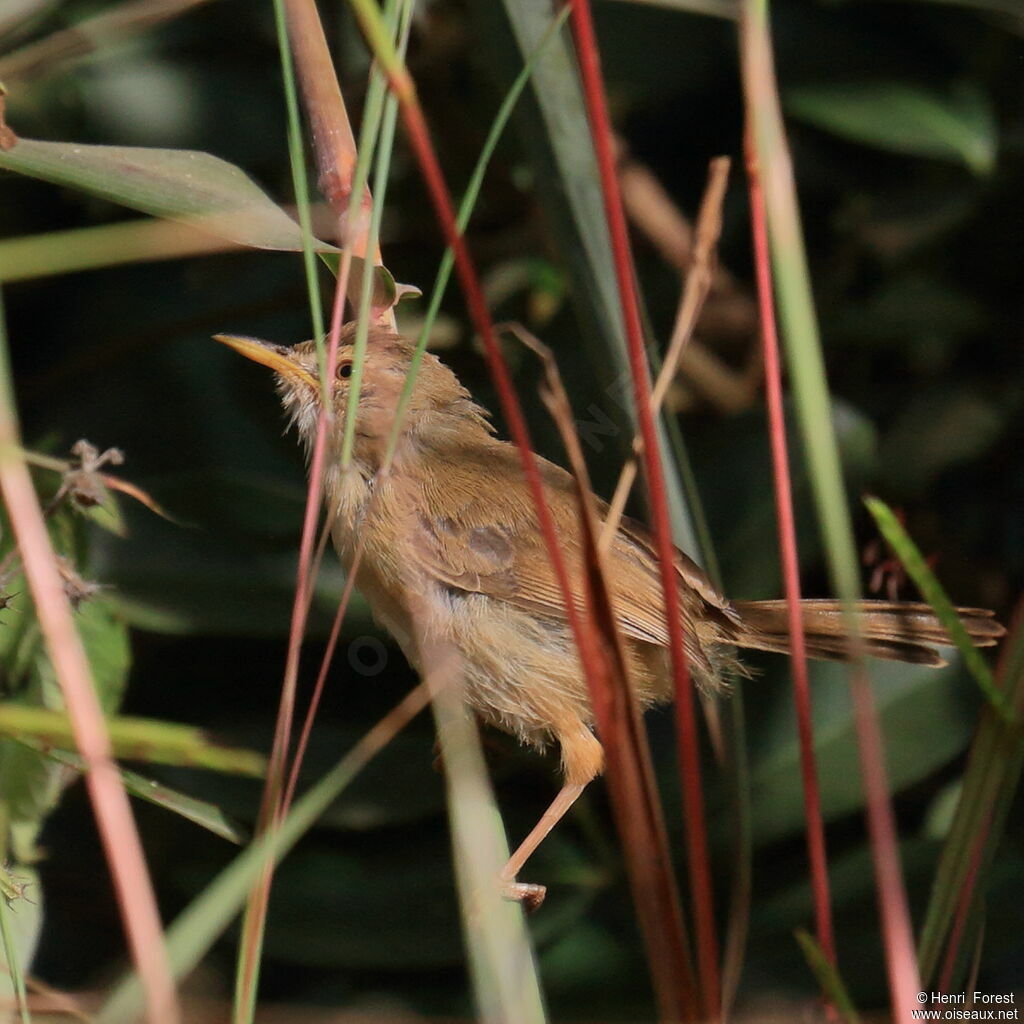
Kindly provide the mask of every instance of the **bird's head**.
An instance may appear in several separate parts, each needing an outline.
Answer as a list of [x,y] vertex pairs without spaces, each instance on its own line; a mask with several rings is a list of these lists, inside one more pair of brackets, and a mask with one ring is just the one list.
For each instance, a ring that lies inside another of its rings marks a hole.
[[[376,469],[390,440],[399,401],[411,367],[415,347],[399,335],[380,328],[370,328],[360,384],[356,425],[356,456]],[[241,336],[219,335],[214,337],[242,355],[273,370],[282,403],[309,450],[315,438],[323,399],[316,348],[312,340],[289,347]],[[475,429],[491,430],[484,411],[474,404],[454,373],[429,352],[423,357],[402,426],[402,441],[420,440],[439,431]],[[343,327],[329,389],[334,413],[328,425],[328,446],[336,454],[340,452],[353,380],[353,362],[356,325],[352,322]]]

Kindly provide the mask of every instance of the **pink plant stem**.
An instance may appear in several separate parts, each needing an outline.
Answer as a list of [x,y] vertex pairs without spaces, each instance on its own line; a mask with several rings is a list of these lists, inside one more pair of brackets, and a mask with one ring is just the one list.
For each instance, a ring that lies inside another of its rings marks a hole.
[[12,410],[0,412],[0,484],[52,665],[60,685],[78,749],[86,767],[85,779],[111,875],[132,958],[146,994],[147,1020],[152,1024],[176,1024],[181,1017],[155,897],[130,805],[112,756],[112,750],[103,713],[93,685],[89,664],[75,625],[31,479],[24,462],[14,453],[17,442]]
[[604,96],[597,44],[588,0],[569,0],[582,82],[596,152],[626,332],[637,414],[644,446],[643,454],[664,596],[676,695],[676,707],[691,893],[694,905],[698,964],[704,1014],[712,1020],[720,1015],[720,974],[699,759],[699,743],[693,692],[686,659],[674,552],[658,438],[650,406],[650,384],[627,229],[615,166],[613,138]]
[[887,972],[893,1004],[894,1020],[910,1020],[914,1009],[920,1009],[915,996],[921,990],[909,910],[899,856],[898,836],[885,767],[885,753],[869,680],[862,661],[852,666],[851,688],[866,803],[867,818],[876,878],[877,895],[885,945]]
[[[321,409],[310,465],[307,495],[300,545],[296,583],[282,691],[257,828],[259,834],[278,823],[283,815],[283,790],[296,698],[299,663],[312,592],[311,566],[322,496],[322,482],[326,455],[327,409]],[[242,1004],[235,1007],[236,1020],[249,1019],[244,1015],[254,1006],[259,962],[258,949],[262,943],[274,867],[268,860],[255,886],[243,924],[241,947],[249,953],[241,962],[238,984]],[[332,379],[340,336],[340,329],[351,262],[351,251],[346,248],[342,258],[335,295],[327,357],[328,376]]]
[[[574,636],[585,676],[595,701],[612,686],[607,659],[592,623],[580,614],[575,602],[564,558],[545,497],[527,426],[499,345],[476,270],[463,236],[458,228],[451,201],[412,82],[404,68],[400,66],[389,70],[391,87],[399,101],[404,122],[440,225],[455,257],[456,268],[474,326],[483,340],[489,367],[510,433],[519,453],[523,470],[536,510],[541,531],[562,597],[567,619]],[[658,993],[680,1009],[672,1019],[692,1016],[685,1009],[689,1004],[687,993],[678,980],[685,975],[685,967],[679,967],[675,994]],[[664,935],[664,941],[674,949],[686,947],[682,933]]]
[[454,253],[456,268],[474,327],[481,336],[501,407],[520,455],[522,466],[536,509],[541,529],[565,605],[566,615],[580,650],[581,660],[598,674],[604,675],[593,629],[583,620],[575,603],[566,565],[549,508],[547,504],[528,429],[499,344],[477,273],[463,236],[458,228],[453,207],[412,82],[405,76],[393,76],[391,85],[399,100],[403,118],[441,227]]
[[300,735],[296,745],[290,776],[281,804],[281,816],[286,815],[294,797],[299,776],[313,726],[326,684],[326,679],[336,648],[342,624],[352,596],[359,566],[365,547],[365,533],[361,538],[348,573],[343,591],[324,653],[314,689]]
[[[919,1009],[920,978],[915,955],[910,915],[901,869],[896,824],[889,793],[884,749],[869,679],[864,662],[864,646],[854,619],[851,623],[850,685],[878,901],[894,1021],[910,1020],[915,1009]],[[744,0],[741,8],[740,41],[744,93],[752,136],[760,159],[771,156],[758,170],[765,190],[765,205],[772,236],[769,240],[777,258],[781,252],[799,279],[806,278],[806,265],[793,174],[778,95],[766,0]],[[816,331],[814,314],[802,282],[790,290],[795,306],[791,316],[805,330]],[[820,359],[819,341],[814,337],[804,351]],[[845,589],[847,599],[855,596],[856,578]],[[841,565],[833,564],[833,573],[841,574]]]
[[757,288],[760,312],[767,405],[769,418],[774,490],[780,552],[788,607],[791,661],[806,815],[806,832],[818,942],[823,954],[835,965],[835,951],[825,837],[814,748],[805,636],[801,606],[799,567],[786,434],[778,340],[775,316],[764,200],[755,148],[749,126],[746,133],[746,151]]

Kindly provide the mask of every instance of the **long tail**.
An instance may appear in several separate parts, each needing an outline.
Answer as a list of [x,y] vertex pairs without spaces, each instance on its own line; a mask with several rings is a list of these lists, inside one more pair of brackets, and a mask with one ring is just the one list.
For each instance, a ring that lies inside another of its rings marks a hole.
[[[935,646],[952,646],[951,639],[927,604],[909,602],[863,601],[858,606],[861,632],[867,653],[873,657],[940,667],[946,663]],[[743,624],[734,641],[738,646],[782,653],[790,651],[787,603],[782,600],[734,602]],[[849,656],[849,642],[841,603],[831,600],[804,600],[801,604],[808,656],[842,661]],[[957,612],[975,646],[993,646],[1005,633],[1005,628],[993,618],[993,612],[984,609],[958,608]]]

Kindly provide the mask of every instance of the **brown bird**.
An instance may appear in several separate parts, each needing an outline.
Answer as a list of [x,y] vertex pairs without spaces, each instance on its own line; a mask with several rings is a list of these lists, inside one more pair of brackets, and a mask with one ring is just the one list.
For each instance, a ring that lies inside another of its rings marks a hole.
[[[435,630],[461,654],[467,704],[485,721],[540,749],[558,741],[565,783],[557,797],[501,873],[506,895],[536,904],[543,898],[543,887],[515,882],[522,865],[603,766],[603,751],[592,730],[593,713],[562,600],[515,447],[495,437],[486,411],[474,403],[455,375],[433,355],[425,355],[388,474],[379,476],[414,348],[403,338],[377,328],[371,331],[360,392],[352,464],[343,471],[340,458],[352,367],[354,324],[343,329],[332,388],[334,415],[328,431],[324,486],[334,542],[345,568],[351,568],[358,544],[365,545],[355,580],[379,622],[392,634],[411,663],[421,670],[409,598],[429,610],[429,622],[417,626]],[[707,691],[722,690],[724,673],[739,668],[735,648],[787,652],[789,641],[785,601],[728,601],[689,557],[675,552],[687,660],[696,683]],[[627,647],[630,684],[643,706],[672,699],[663,598],[654,543],[644,526],[624,518],[608,551],[607,566],[615,613]],[[860,626],[868,655],[935,666],[945,664],[933,645],[949,645],[949,637],[926,604],[867,600],[860,605]],[[217,339],[275,371],[279,394],[309,453],[316,433],[322,398],[314,343],[308,341],[290,348],[222,334]],[[581,607],[584,593],[582,550],[573,479],[565,470],[537,456],[546,495]],[[848,650],[841,607],[833,600],[806,600],[801,606],[809,656],[843,660]],[[988,610],[957,610],[976,645],[991,646],[1005,632]],[[609,507],[597,502],[602,519]]]

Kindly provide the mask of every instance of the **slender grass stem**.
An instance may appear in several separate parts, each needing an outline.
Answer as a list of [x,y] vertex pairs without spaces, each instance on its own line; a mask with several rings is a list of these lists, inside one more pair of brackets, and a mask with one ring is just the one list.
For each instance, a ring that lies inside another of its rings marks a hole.
[[181,1019],[174,981],[169,968],[160,917],[143,850],[128,799],[112,757],[111,743],[86,654],[72,617],[44,520],[26,464],[21,456],[2,302],[0,295],[0,487],[14,534],[21,552],[24,570],[46,645],[73,727],[76,745],[88,767],[86,783],[111,873],[131,955],[145,990],[147,1019],[154,1024],[170,1024]]
[[835,968],[836,958],[824,824],[814,746],[810,688],[802,611],[798,556],[781,375],[781,371],[772,284],[772,270],[763,192],[754,139],[748,122],[746,145],[751,213],[769,422],[776,518],[788,611],[791,662],[805,808],[807,846],[816,924],[817,951]]
[[772,264],[789,366],[817,512],[834,587],[845,604],[852,649],[850,682],[876,883],[894,1018],[910,1020],[921,987],[914,952],[911,922],[901,868],[895,819],[890,799],[884,748],[864,659],[854,605],[859,595],[858,569],[850,517],[831,414],[831,405],[810,285],[791,162],[785,136],[772,56],[767,0],[744,0],[741,11],[740,40],[743,85],[758,171],[763,183]]
[[[721,995],[719,960],[699,758],[699,745],[693,689],[686,660],[675,558],[658,434],[650,406],[650,383],[626,223],[618,185],[610,124],[605,102],[595,33],[587,0],[572,0],[572,23],[580,65],[581,78],[596,152],[629,351],[635,408],[644,445],[643,456],[659,562],[673,672],[691,896],[694,906],[699,986],[703,1014],[712,1020],[719,1016]],[[667,978],[661,988],[663,996],[670,990]]]

